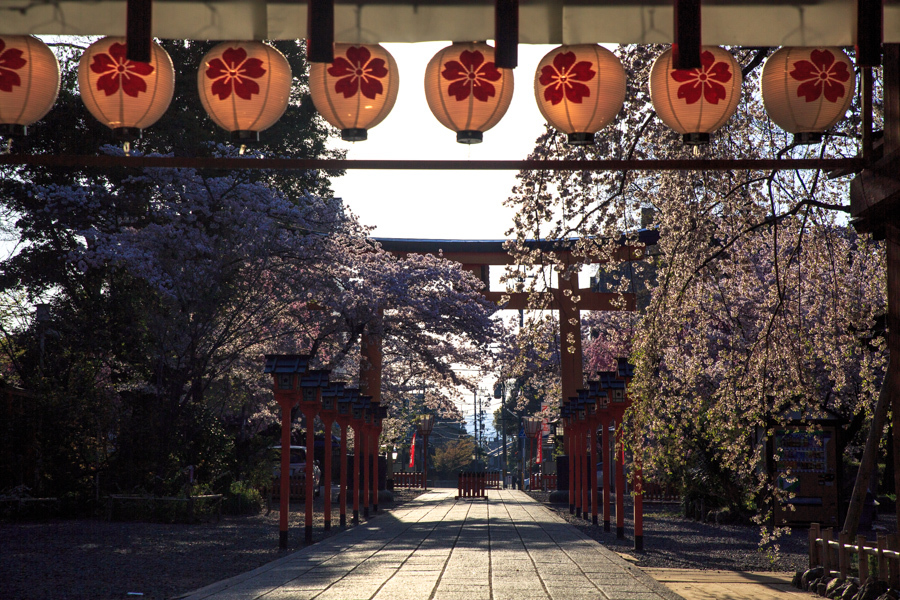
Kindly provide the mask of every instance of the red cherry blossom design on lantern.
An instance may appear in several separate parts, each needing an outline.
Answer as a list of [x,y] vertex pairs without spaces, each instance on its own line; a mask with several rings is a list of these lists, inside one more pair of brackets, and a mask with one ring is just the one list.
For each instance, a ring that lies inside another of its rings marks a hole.
[[21,86],[21,80],[18,74],[13,71],[23,68],[27,61],[22,57],[23,51],[17,48],[11,48],[4,50],[6,47],[4,40],[0,37],[0,91],[8,92],[12,92],[13,86]]
[[250,100],[253,94],[259,94],[260,90],[258,83],[252,80],[262,77],[266,72],[261,59],[255,58],[247,58],[247,51],[243,48],[227,48],[220,58],[216,58],[210,61],[205,74],[210,79],[214,80],[210,91],[224,101],[233,93],[241,99]]
[[540,84],[546,86],[544,90],[544,98],[553,105],[559,104],[564,97],[573,103],[582,103],[583,98],[590,96],[590,89],[583,83],[591,80],[596,76],[596,72],[589,61],[581,61],[576,63],[576,55],[572,52],[561,52],[554,57],[552,65],[547,65],[542,68],[539,80]]
[[725,62],[716,62],[713,53],[705,50],[701,55],[701,67],[696,69],[673,70],[671,75],[674,80],[684,84],[678,87],[677,98],[684,99],[687,104],[696,103],[702,96],[709,104],[718,104],[719,100],[726,100],[727,92],[723,84],[731,80],[733,75],[729,64]]
[[379,94],[383,94],[383,86],[379,79],[386,77],[388,73],[385,60],[381,58],[372,59],[368,48],[351,46],[347,51],[346,58],[338,56],[326,72],[333,77],[342,77],[335,84],[335,92],[343,94],[345,99],[356,95],[358,90],[367,98],[374,99]]
[[100,53],[93,55],[90,67],[91,71],[99,75],[96,86],[99,91],[105,92],[106,96],[110,96],[118,92],[120,85],[125,94],[132,97],[136,97],[147,90],[147,85],[143,77],[152,74],[155,68],[147,63],[131,61],[126,58],[126,45],[121,43],[113,43],[109,48],[107,53]]
[[812,102],[816,100],[824,93],[825,99],[834,104],[845,95],[845,84],[850,78],[850,74],[847,64],[841,61],[835,62],[835,56],[830,50],[823,50],[813,50],[810,55],[811,61],[801,60],[796,62],[790,74],[795,80],[804,82],[798,87],[797,92],[798,97],[805,97],[807,102]]
[[501,79],[501,74],[493,62],[485,62],[483,54],[479,51],[464,50],[460,55],[458,61],[454,60],[444,64],[444,69],[441,74],[443,78],[452,82],[448,89],[448,95],[455,97],[457,101],[465,101],[471,93],[477,100],[485,102],[496,94],[495,86],[488,82],[495,82]]

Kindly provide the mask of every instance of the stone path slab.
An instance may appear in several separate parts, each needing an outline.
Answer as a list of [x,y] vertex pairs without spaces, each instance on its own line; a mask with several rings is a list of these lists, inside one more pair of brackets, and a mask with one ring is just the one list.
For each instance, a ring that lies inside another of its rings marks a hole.
[[208,586],[181,597],[187,600],[679,600],[679,596],[576,529],[522,492],[513,490],[489,490],[487,499],[454,499],[456,489],[434,489],[395,510],[249,572]]

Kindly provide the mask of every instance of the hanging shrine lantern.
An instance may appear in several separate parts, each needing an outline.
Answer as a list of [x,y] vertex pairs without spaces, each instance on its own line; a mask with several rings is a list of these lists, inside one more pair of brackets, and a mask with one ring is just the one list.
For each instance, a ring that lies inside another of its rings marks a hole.
[[701,49],[701,68],[678,70],[673,68],[671,47],[658,57],[652,66],[649,85],[652,104],[661,120],[670,128],[682,134],[685,144],[696,145],[708,143],[711,133],[719,129],[735,112],[740,98],[742,78],[740,66],[730,53],[719,47],[705,46]]
[[595,133],[613,120],[624,104],[626,88],[626,76],[620,60],[610,51],[597,44],[562,45],[547,54],[537,66],[534,84],[535,97],[541,114],[555,128],[568,134],[568,143],[578,145],[593,144]]
[[13,136],[26,135],[28,126],[44,117],[52,107],[57,98],[60,85],[60,71],[58,62],[54,54],[44,42],[30,35],[17,36],[0,36],[0,135]]
[[767,59],[762,71],[761,90],[765,110],[775,124],[794,135],[794,144],[818,143],[822,138],[822,132],[830,128],[845,115],[854,96],[856,80],[853,65],[847,55],[838,47],[785,47],[778,50]]
[[465,43],[454,43],[438,52],[427,65],[425,75],[425,94],[430,109],[440,123],[457,133],[457,141],[468,145],[482,142],[484,132],[498,123],[508,109],[513,93],[513,70],[497,68],[494,62],[494,49],[483,42]]
[[270,45],[254,41],[232,41],[218,44],[203,57],[198,74],[198,86],[200,98],[204,108],[215,123],[231,133],[232,140],[244,143],[259,141],[259,132],[272,126],[284,113],[288,104],[292,81],[292,73],[288,62],[281,52]]
[[346,141],[363,141],[367,139],[367,130],[377,125],[389,114],[396,100],[399,87],[399,79],[397,65],[392,55],[380,45],[358,45],[338,43],[334,46],[334,61],[330,63],[312,63],[310,70],[310,89],[313,102],[321,116],[332,125],[341,130],[342,139]]
[[128,142],[141,138],[141,130],[150,126],[162,116],[170,104],[174,90],[174,69],[168,53],[154,41],[151,45],[151,59],[149,63],[131,61],[126,58],[125,38],[107,37],[97,41],[86,49],[79,63],[78,72],[78,82],[82,100],[90,113],[103,124],[112,129],[118,139],[125,142],[128,150]]

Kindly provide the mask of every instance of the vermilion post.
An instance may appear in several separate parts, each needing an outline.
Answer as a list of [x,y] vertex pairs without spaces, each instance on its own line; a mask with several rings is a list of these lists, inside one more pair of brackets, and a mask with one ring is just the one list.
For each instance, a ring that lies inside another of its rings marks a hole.
[[288,521],[290,493],[290,445],[291,423],[291,409],[293,402],[280,401],[282,412],[281,457],[280,473],[279,544],[280,549],[286,549],[288,545]]
[[353,422],[354,439],[354,463],[353,486],[353,524],[359,524],[359,511],[360,491],[359,487],[360,475],[360,462],[361,428],[358,422]]
[[643,551],[643,499],[642,462],[640,458],[635,455],[634,492],[634,551]]
[[[373,468],[372,483],[372,498],[373,512],[378,513],[379,473],[379,446],[380,436],[382,429],[380,426],[373,424],[372,434],[371,438],[372,444]],[[374,405],[373,414],[373,419],[377,419],[377,412],[379,409],[379,405]]]
[[597,441],[597,418],[595,417],[591,424],[590,434],[591,466],[590,464],[589,476],[591,483],[591,505],[592,523],[598,526],[598,485],[596,473],[597,473],[598,454]]
[[603,483],[603,505],[604,531],[609,532],[611,529],[611,501],[610,492],[611,472],[613,464],[610,451],[610,440],[609,431],[610,421],[608,417],[604,417],[601,422],[602,431],[601,438],[601,448],[604,466]]
[[345,528],[346,524],[347,494],[347,437],[349,425],[347,422],[341,419],[339,423],[341,430],[340,455],[340,477],[339,498],[340,526]]
[[570,514],[574,514],[575,510],[574,503],[574,474],[575,450],[574,452],[575,442],[575,429],[570,419],[566,419],[570,422],[566,423],[565,442],[567,447],[569,478],[569,493],[568,495]]
[[583,427],[582,437],[584,446],[583,450],[582,495],[582,516],[585,520],[589,520],[589,514],[590,486],[591,479],[590,475],[591,461],[589,451],[589,436],[591,429],[589,424],[585,423]]
[[331,434],[334,422],[330,417],[323,417],[325,432],[324,473],[323,474],[323,504],[324,530],[329,531],[331,527],[331,497],[332,475],[332,438]]
[[369,519],[370,497],[370,468],[371,456],[370,451],[371,423],[365,423],[361,428],[363,438],[361,441],[361,447],[363,454],[363,468],[364,478],[362,488],[362,492],[363,496],[362,500],[364,517]]
[[304,413],[306,420],[307,427],[306,438],[306,448],[307,452],[306,459],[305,488],[305,542],[312,543],[313,515],[314,483],[314,429],[315,411],[307,409]]
[[616,423],[616,486],[616,505],[617,539],[624,539],[624,504],[625,484],[624,461],[624,444],[621,417]]
[[581,476],[583,469],[582,437],[583,435],[581,424],[577,423],[574,427],[575,437],[575,445],[574,449],[575,459],[575,513],[577,517],[581,516],[582,509],[581,502],[582,498],[581,487],[582,481]]

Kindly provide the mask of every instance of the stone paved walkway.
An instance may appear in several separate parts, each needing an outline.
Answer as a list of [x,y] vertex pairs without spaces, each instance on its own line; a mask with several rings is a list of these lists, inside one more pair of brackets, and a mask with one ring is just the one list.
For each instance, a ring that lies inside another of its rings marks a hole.
[[183,597],[192,600],[539,600],[673,600],[681,598],[567,523],[522,492],[490,490],[488,500],[476,499],[454,500],[455,490],[437,488],[398,509],[242,575],[208,586]]

